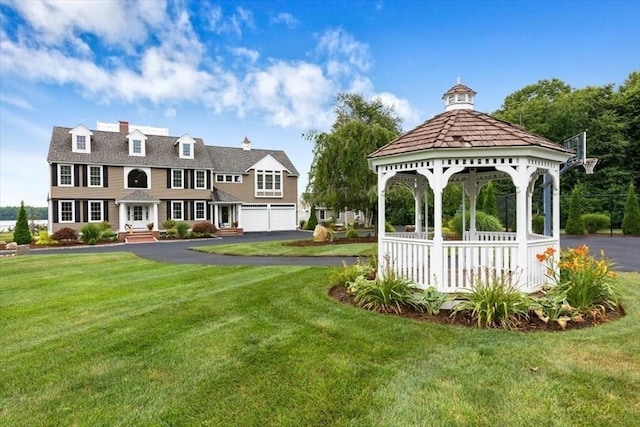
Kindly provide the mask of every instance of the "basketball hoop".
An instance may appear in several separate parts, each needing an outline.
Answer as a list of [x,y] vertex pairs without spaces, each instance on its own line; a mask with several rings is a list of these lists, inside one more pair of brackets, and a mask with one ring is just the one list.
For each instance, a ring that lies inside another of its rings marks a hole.
[[597,158],[586,158],[583,162],[583,166],[586,172],[586,174],[590,174],[589,175],[594,173],[594,168],[597,163],[599,159]]

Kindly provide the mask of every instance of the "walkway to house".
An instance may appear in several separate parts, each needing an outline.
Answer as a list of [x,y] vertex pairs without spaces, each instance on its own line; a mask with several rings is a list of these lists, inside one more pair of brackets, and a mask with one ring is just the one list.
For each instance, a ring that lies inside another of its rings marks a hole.
[[[161,241],[157,243],[141,244],[124,244],[97,246],[89,246],[59,249],[40,249],[30,251],[32,255],[46,254],[81,253],[131,252],[143,258],[163,262],[190,264],[219,265],[254,265],[258,266],[277,265],[340,266],[343,260],[354,263],[355,258],[345,257],[254,257],[228,256],[202,253],[189,250],[190,247],[236,243],[249,243],[276,240],[285,240],[308,239],[312,236],[308,232],[296,231],[285,231],[283,232],[262,232],[246,233],[241,236],[226,237],[218,239],[211,239],[176,241]],[[574,247],[585,244],[589,247],[592,254],[599,256],[600,250],[604,250],[606,257],[614,262],[616,271],[635,271],[640,272],[640,237],[616,236],[612,237],[604,236],[561,236],[561,248]]]

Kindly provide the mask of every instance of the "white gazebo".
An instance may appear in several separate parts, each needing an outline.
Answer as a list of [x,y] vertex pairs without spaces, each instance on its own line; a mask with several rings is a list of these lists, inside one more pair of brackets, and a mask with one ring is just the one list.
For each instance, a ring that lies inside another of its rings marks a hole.
[[[559,167],[573,156],[573,152],[545,138],[527,132],[522,128],[473,110],[475,92],[460,82],[444,94],[445,111],[406,133],[368,156],[369,167],[378,175],[378,257],[381,271],[388,262],[391,268],[400,275],[410,279],[421,287],[435,286],[439,291],[451,293],[470,289],[477,277],[487,279],[486,274],[504,274],[523,291],[535,293],[546,280],[546,267],[538,262],[535,255],[551,247],[559,249],[560,224],[559,219]],[[510,179],[516,188],[516,211],[517,219],[515,232],[485,232],[476,230],[476,200],[481,187],[490,180]],[[403,183],[413,190],[416,216],[414,232],[385,233],[385,191],[392,183]],[[443,239],[442,196],[444,188],[451,183],[461,183],[469,203],[469,230],[464,232],[461,240],[447,240]],[[538,178],[544,174],[552,187],[551,213],[552,225],[549,235],[534,234],[531,227],[533,190]],[[428,188],[433,191],[433,212],[424,200],[426,215],[422,216],[422,205]],[[428,219],[432,214],[433,230],[427,229]]]

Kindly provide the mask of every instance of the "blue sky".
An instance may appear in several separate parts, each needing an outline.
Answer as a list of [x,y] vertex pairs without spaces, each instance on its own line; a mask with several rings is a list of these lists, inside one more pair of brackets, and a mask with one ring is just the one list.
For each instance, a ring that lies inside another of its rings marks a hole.
[[141,125],[168,127],[171,135],[201,137],[209,145],[239,146],[246,135],[256,148],[284,149],[301,173],[299,191],[305,190],[313,146],[301,134],[312,129],[327,130],[333,122],[333,99],[338,92],[358,92],[369,98],[377,96],[398,109],[405,131],[443,111],[442,94],[460,79],[477,92],[475,109],[489,113],[501,107],[504,97],[525,85],[556,77],[575,88],[623,82],[632,70],[640,70],[640,1],[247,1],[243,2],[167,1],[0,1],[0,204],[45,206],[50,179],[46,158],[52,127],[83,124],[94,130],[97,121],[112,122],[124,120]]

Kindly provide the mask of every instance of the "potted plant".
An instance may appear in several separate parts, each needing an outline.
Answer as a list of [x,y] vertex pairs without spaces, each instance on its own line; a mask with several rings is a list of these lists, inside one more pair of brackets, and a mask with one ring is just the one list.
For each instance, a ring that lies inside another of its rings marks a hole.
[[147,224],[147,227],[149,231],[152,231],[154,226],[154,224],[155,223],[151,222]]
[[232,228],[236,228],[238,227],[238,223],[237,221],[233,221],[232,224]]

